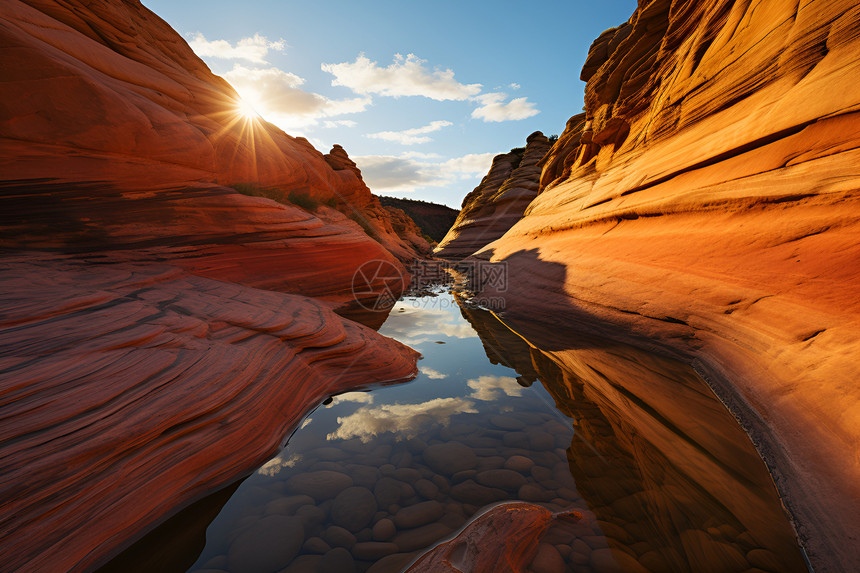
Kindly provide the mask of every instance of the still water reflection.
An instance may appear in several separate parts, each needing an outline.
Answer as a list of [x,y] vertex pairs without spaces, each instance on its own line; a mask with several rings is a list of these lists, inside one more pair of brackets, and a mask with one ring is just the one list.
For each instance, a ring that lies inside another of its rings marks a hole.
[[525,500],[558,511],[576,509],[585,517],[565,538],[544,539],[534,571],[612,572],[706,571],[806,571],[805,565],[765,468],[734,420],[689,367],[623,346],[554,331],[544,350],[537,349],[485,311],[460,307],[450,293],[400,300],[380,331],[421,351],[420,376],[411,383],[340,395],[308,416],[285,450],[243,482],[207,529],[205,547],[190,571],[242,573],[400,571],[424,550],[454,533],[484,507],[505,500]]

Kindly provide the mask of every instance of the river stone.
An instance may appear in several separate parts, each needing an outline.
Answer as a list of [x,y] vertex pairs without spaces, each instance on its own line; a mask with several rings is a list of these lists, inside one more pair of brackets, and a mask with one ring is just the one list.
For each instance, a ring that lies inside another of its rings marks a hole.
[[416,492],[423,497],[427,499],[434,499],[439,492],[439,487],[428,479],[424,479],[422,478],[416,482],[413,486]]
[[319,554],[321,555],[326,553],[333,548],[321,538],[319,537],[311,537],[306,540],[303,545],[303,551],[306,553]]
[[283,497],[269,502],[265,507],[264,514],[269,515],[277,514],[280,515],[289,515],[294,514],[297,509],[302,506],[315,503],[312,497],[305,495],[294,495],[296,496]]
[[350,549],[356,542],[356,538],[352,533],[345,529],[336,525],[332,525],[326,529],[322,536],[325,541],[330,545],[334,547],[340,547]]
[[401,483],[390,477],[381,477],[374,486],[374,495],[380,507],[386,508],[393,504],[397,503],[400,499],[401,495]]
[[378,468],[364,465],[355,465],[349,468],[349,474],[353,480],[355,485],[369,488],[373,488],[375,484],[381,477],[381,473]]
[[407,552],[414,551],[425,548],[448,536],[453,530],[443,524],[436,522],[424,526],[399,533],[393,540],[401,552]]
[[524,456],[518,455],[513,455],[506,460],[503,467],[507,469],[527,474],[535,464],[532,460]]
[[490,423],[494,426],[503,430],[520,430],[526,427],[526,424],[520,420],[513,417],[497,415],[489,418]]
[[509,448],[530,449],[530,446],[528,437],[524,432],[519,431],[515,432],[506,433],[502,440],[504,445]]
[[318,565],[318,571],[323,572],[352,573],[356,573],[356,565],[353,557],[351,553],[345,549],[340,547],[331,550],[323,556]]
[[422,454],[425,464],[436,472],[447,476],[451,476],[457,472],[474,468],[477,463],[477,457],[471,449],[464,445],[458,442],[447,442],[449,443],[436,444],[426,447]]
[[337,462],[345,459],[349,456],[341,449],[329,446],[314,449],[306,454],[310,457],[315,457],[323,461]]
[[478,472],[473,469],[468,470],[464,470],[456,473],[452,476],[452,482],[456,484],[467,480],[472,479],[476,476]]
[[322,470],[318,471],[308,472],[292,476],[286,483],[287,489],[294,492],[307,495],[318,501],[329,499],[336,496],[345,489],[353,485],[353,480],[348,476],[339,472],[328,470]]
[[478,484],[471,480],[467,480],[450,488],[452,498],[465,504],[470,504],[480,507],[499,500],[505,499],[509,496],[503,490],[491,488]]
[[569,558],[572,563],[576,565],[584,565],[589,563],[590,559],[591,548],[581,539],[575,539],[571,546],[571,553]]
[[392,538],[396,533],[396,529],[392,520],[387,518],[382,518],[373,526],[372,533],[372,538],[377,541],[386,541]]
[[535,484],[526,483],[519,488],[517,496],[521,501],[536,502],[545,502],[549,501],[554,497],[552,492],[550,492]]
[[322,524],[325,520],[326,516],[326,512],[321,508],[314,505],[304,505],[295,512],[295,515],[301,519],[304,525],[306,531],[311,530]]
[[436,501],[427,501],[402,508],[394,517],[394,522],[398,528],[403,529],[414,528],[438,520],[444,513],[443,505]]
[[369,524],[377,510],[377,502],[375,496],[368,488],[353,486],[345,489],[337,495],[331,509],[331,518],[334,523],[353,532],[358,532]]
[[234,573],[266,573],[284,568],[296,557],[304,541],[304,529],[300,518],[277,515],[271,515],[262,518],[238,536],[230,546],[227,556],[229,570]]
[[422,477],[419,471],[413,468],[409,467],[402,467],[395,470],[393,477],[398,480],[411,484],[413,484],[418,481]]
[[415,558],[416,554],[414,553],[397,553],[383,558],[378,561],[369,568],[366,573],[388,573],[401,572]]
[[317,573],[319,570],[319,565],[322,559],[322,555],[301,555],[292,561],[292,562],[287,568],[280,571],[279,573]]
[[635,558],[623,551],[613,551],[608,548],[601,548],[591,552],[589,564],[595,573],[649,573],[647,569],[640,564]]
[[374,561],[391,554],[397,553],[399,550],[396,544],[389,542],[370,541],[358,543],[353,547],[352,552],[353,556],[357,559],[367,561]]
[[555,448],[555,439],[551,434],[538,430],[532,430],[527,433],[529,445],[532,450],[539,451],[549,451]]
[[475,481],[484,486],[509,490],[517,490],[528,482],[522,474],[512,470],[502,469],[492,469],[477,473],[475,477]]
[[563,558],[554,546],[546,543],[541,543],[535,556],[531,564],[530,569],[533,573],[564,573],[566,570],[566,565]]

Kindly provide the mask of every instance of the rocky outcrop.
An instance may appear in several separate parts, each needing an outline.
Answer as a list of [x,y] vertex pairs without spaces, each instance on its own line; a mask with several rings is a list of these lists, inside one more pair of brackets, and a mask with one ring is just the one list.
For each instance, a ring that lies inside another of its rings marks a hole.
[[[3,571],[90,570],[177,510],[248,473],[273,454],[306,412],[334,392],[414,376],[416,353],[332,312],[355,316],[362,303],[396,295],[407,283],[401,261],[414,257],[420,241],[396,237],[391,219],[354,170],[333,168],[305,139],[290,137],[264,121],[237,114],[238,95],[199,60],[179,35],[137,1],[97,0],[93,2],[5,1],[0,19],[2,101],[0,105],[0,447],[0,547]],[[386,313],[361,310],[378,325]],[[372,272],[382,264],[391,272]]]
[[856,287],[860,273],[860,98],[855,86],[860,69],[860,6],[840,0],[796,4],[734,1],[657,0],[641,4],[627,24],[605,33],[593,46],[582,76],[587,79],[585,116],[573,118],[544,163],[544,187],[517,225],[475,256],[508,262],[507,314],[555,324],[577,321],[583,328],[661,351],[693,363],[742,422],[770,467],[816,572],[859,568],[860,463],[854,454],[860,446],[860,390],[850,382],[860,375],[855,357],[860,349],[860,303]]
[[416,223],[424,234],[437,242],[441,241],[446,233],[451,228],[460,212],[445,205],[419,200],[380,196],[380,201],[383,206],[401,209]]
[[363,384],[401,379],[414,371],[415,352],[356,323],[342,320],[313,299],[254,289],[192,275],[172,265],[134,264],[95,265],[78,257],[6,257],[0,264],[0,346],[2,350],[0,492],[5,501],[0,512],[0,542],[4,556],[3,571],[79,570],[92,568],[166,515],[222,485],[238,479],[273,455],[286,435],[308,410],[329,396]]
[[222,79],[214,75],[176,32],[137,1],[101,0],[84,5],[46,0],[14,0],[5,4],[0,38],[5,48],[0,58],[4,96],[0,106],[0,169],[3,180],[53,179],[63,182],[95,181],[128,192],[151,191],[207,182],[227,186],[248,184],[306,195],[318,201],[337,201],[358,212],[402,260],[415,257],[410,244],[393,235],[385,214],[340,145],[325,157],[303,138],[294,138],[260,118],[249,118],[240,112],[238,93]]
[[550,147],[549,140],[539,131],[528,136],[526,146],[495,157],[489,172],[475,189],[464,198],[461,211],[454,224],[434,250],[437,256],[448,259],[458,259],[470,255],[488,243],[500,237],[521,218],[530,202],[537,196],[541,171],[538,165]]

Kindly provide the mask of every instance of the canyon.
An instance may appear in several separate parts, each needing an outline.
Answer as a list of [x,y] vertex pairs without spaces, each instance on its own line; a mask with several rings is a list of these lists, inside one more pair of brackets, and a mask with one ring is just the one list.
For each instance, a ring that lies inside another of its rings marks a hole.
[[[592,45],[580,78],[587,82],[584,113],[573,116],[540,165],[539,192],[513,224],[501,204],[495,221],[492,206],[468,199],[458,221],[479,221],[486,234],[455,226],[436,251],[443,256],[505,262],[508,275],[503,289],[487,288],[480,296],[505,298],[504,320],[576,328],[691,363],[741,423],[767,463],[810,562],[816,571],[848,571],[860,568],[860,487],[860,392],[853,382],[860,374],[855,358],[860,350],[860,186],[860,104],[855,79],[860,73],[860,6],[837,0],[811,3],[657,0],[641,3],[629,21],[602,34]],[[484,181],[494,179],[502,161],[501,157]]]
[[383,207],[363,182],[359,169],[339,145],[325,155],[261,119],[239,114],[239,95],[222,79],[214,75],[175,31],[138,2],[13,1],[4,3],[0,27],[3,98],[0,104],[0,283],[0,348],[2,444],[0,448],[0,539],[6,570],[91,570],[180,508],[246,475],[274,454],[308,411],[333,394],[364,386],[414,377],[417,353],[335,313],[380,325],[386,313],[366,311],[353,283],[360,265],[389,265],[392,276],[369,275],[359,292],[372,301],[381,295],[397,296],[408,280],[403,263],[430,251],[418,227],[402,211]]

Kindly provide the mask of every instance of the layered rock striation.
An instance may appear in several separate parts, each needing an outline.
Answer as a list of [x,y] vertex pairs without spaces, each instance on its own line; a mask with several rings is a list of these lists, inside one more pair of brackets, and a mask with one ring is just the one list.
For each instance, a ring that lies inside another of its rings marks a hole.
[[434,250],[437,256],[448,259],[459,259],[470,255],[488,243],[500,237],[521,218],[529,203],[537,196],[541,171],[538,164],[550,148],[549,140],[540,132],[535,132],[527,138],[526,146],[495,157],[489,172],[475,189],[464,198],[461,211],[453,225]]
[[[198,59],[180,36],[137,1],[10,0],[0,14],[0,85],[0,376],[0,550],[4,556],[3,571],[90,570],[179,509],[250,472],[273,453],[306,412],[328,396],[358,386],[411,378],[417,353],[331,311],[354,316],[357,309],[378,325],[386,314],[360,308],[401,292],[407,280],[401,263],[430,248],[406,221],[391,217],[363,183],[360,174],[339,146],[325,157],[302,138],[292,138],[265,121],[239,114],[237,93]],[[374,273],[383,264],[390,273]]]
[[742,423],[768,464],[815,571],[842,571],[860,568],[860,531],[856,517],[860,510],[860,392],[852,382],[860,373],[855,357],[860,349],[860,160],[860,99],[855,82],[860,73],[860,9],[855,3],[836,0],[807,3],[671,0],[641,3],[628,22],[603,34],[593,45],[581,76],[587,81],[584,114],[575,116],[542,162],[541,189],[523,217],[499,239],[486,245],[475,256],[508,263],[507,293],[495,293],[507,299],[506,315],[557,324],[570,324],[678,357],[695,365]]

